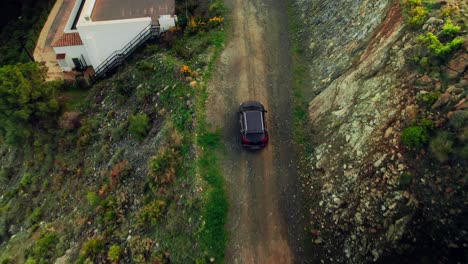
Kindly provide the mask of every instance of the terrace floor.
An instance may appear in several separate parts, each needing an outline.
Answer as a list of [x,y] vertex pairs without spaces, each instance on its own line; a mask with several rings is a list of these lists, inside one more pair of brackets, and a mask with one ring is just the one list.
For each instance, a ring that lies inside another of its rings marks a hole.
[[76,0],[57,0],[49,15],[47,20],[40,34],[33,54],[36,61],[44,64],[48,69],[46,80],[69,79],[74,79],[75,73],[71,72],[67,73],[63,73],[57,61],[56,56],[52,48],[52,44],[64,34],[64,30],[71,12],[74,6]]
[[92,21],[103,21],[136,18],[147,17],[152,17],[153,24],[157,24],[160,15],[174,15],[175,11],[175,0],[96,0],[94,8],[91,17]]

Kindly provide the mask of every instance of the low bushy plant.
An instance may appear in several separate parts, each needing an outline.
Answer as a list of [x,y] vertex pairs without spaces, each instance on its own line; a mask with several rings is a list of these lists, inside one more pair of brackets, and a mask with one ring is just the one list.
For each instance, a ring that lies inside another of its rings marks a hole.
[[86,194],[86,198],[89,203],[92,207],[96,207],[102,203],[103,201],[104,200],[100,197],[94,192],[89,192]]
[[132,167],[128,160],[124,160],[119,162],[113,167],[109,173],[109,177],[110,185],[113,188],[117,187],[117,186],[120,182],[122,178],[127,176],[130,174]]
[[421,149],[425,143],[427,143],[428,140],[427,129],[421,126],[409,126],[402,131],[401,136],[401,140],[403,144],[404,145],[409,148],[414,149]]
[[163,214],[166,207],[166,202],[161,200],[154,200],[148,204],[143,207],[139,212],[138,217],[138,223],[142,226],[155,225]]
[[99,254],[104,253],[104,241],[100,238],[92,238],[83,244],[82,249],[82,255],[86,256],[87,257],[93,257]]
[[449,159],[449,155],[452,150],[453,142],[452,136],[449,132],[441,131],[433,138],[430,139],[429,148],[431,152],[438,161],[442,163],[447,161]]
[[452,37],[459,33],[461,29],[461,27],[453,24],[451,19],[449,17],[446,21],[446,22],[443,27],[443,31],[442,29],[443,34],[447,36]]
[[422,26],[426,20],[428,13],[428,11],[426,7],[422,6],[414,6],[409,12],[409,17],[407,18],[407,22],[410,27],[414,28],[418,28]]
[[440,92],[436,91],[434,92],[430,92],[422,94],[418,94],[417,97],[419,104],[424,106],[427,108],[431,108],[432,105],[437,101],[441,94]]
[[458,110],[460,111],[455,111],[450,119],[449,124],[450,127],[455,130],[459,130],[468,126],[468,110]]
[[154,182],[158,184],[165,184],[169,183],[176,177],[178,168],[180,167],[180,152],[173,148],[164,147],[159,150],[157,155],[152,158],[149,164],[149,171],[148,173],[151,178],[153,178]]
[[48,233],[42,236],[34,245],[34,246],[27,251],[27,258],[26,263],[50,263],[53,259],[55,251],[56,252],[55,248],[59,242],[59,239],[56,234]]
[[107,256],[108,260],[112,262],[117,262],[119,261],[121,257],[122,251],[121,247],[118,245],[112,245],[109,249]]
[[137,114],[129,117],[128,121],[129,125],[128,131],[132,136],[141,141],[142,140],[146,137],[151,127],[149,123],[149,119],[147,115],[145,114]]
[[461,36],[453,39],[447,43],[443,44],[436,35],[429,31],[426,35],[421,35],[416,39],[422,43],[431,56],[440,58],[445,60],[451,54],[459,48],[463,44],[464,40]]
[[405,172],[400,176],[399,185],[400,188],[404,188],[406,187],[412,182],[413,176],[412,174]]

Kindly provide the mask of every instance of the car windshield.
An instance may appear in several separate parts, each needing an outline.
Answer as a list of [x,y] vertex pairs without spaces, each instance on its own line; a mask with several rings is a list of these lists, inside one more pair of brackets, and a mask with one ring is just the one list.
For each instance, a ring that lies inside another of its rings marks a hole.
[[263,119],[262,112],[258,111],[246,111],[245,114],[246,119],[247,123],[247,131],[250,132],[261,132],[264,130],[263,127]]

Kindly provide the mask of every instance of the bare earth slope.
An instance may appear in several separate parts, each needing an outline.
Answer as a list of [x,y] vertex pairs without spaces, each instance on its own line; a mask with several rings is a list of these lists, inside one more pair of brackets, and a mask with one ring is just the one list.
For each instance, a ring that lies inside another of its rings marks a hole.
[[[230,235],[226,259],[227,263],[294,263],[293,251],[288,241],[286,221],[281,209],[286,206],[282,202],[294,203],[293,197],[297,175],[293,166],[294,156],[291,139],[290,106],[290,44],[287,37],[288,27],[286,10],[287,6],[283,1],[265,1],[229,0],[228,5],[232,10],[232,31],[226,48],[216,65],[213,79],[209,85],[208,118],[213,127],[222,129],[225,145],[224,151],[221,159],[230,201],[228,228]],[[267,109],[267,126],[270,132],[270,143],[265,149],[255,152],[246,151],[240,148],[238,130],[237,111],[239,103],[247,100],[257,100],[263,103]],[[291,195],[280,195],[287,193]]]

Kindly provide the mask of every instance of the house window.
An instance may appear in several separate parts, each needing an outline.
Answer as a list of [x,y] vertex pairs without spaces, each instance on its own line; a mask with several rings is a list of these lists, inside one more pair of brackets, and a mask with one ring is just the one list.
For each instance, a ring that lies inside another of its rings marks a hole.
[[62,53],[61,54],[57,54],[56,57],[58,63],[62,69],[63,70],[67,69],[69,67],[65,59],[66,55],[67,54]]

